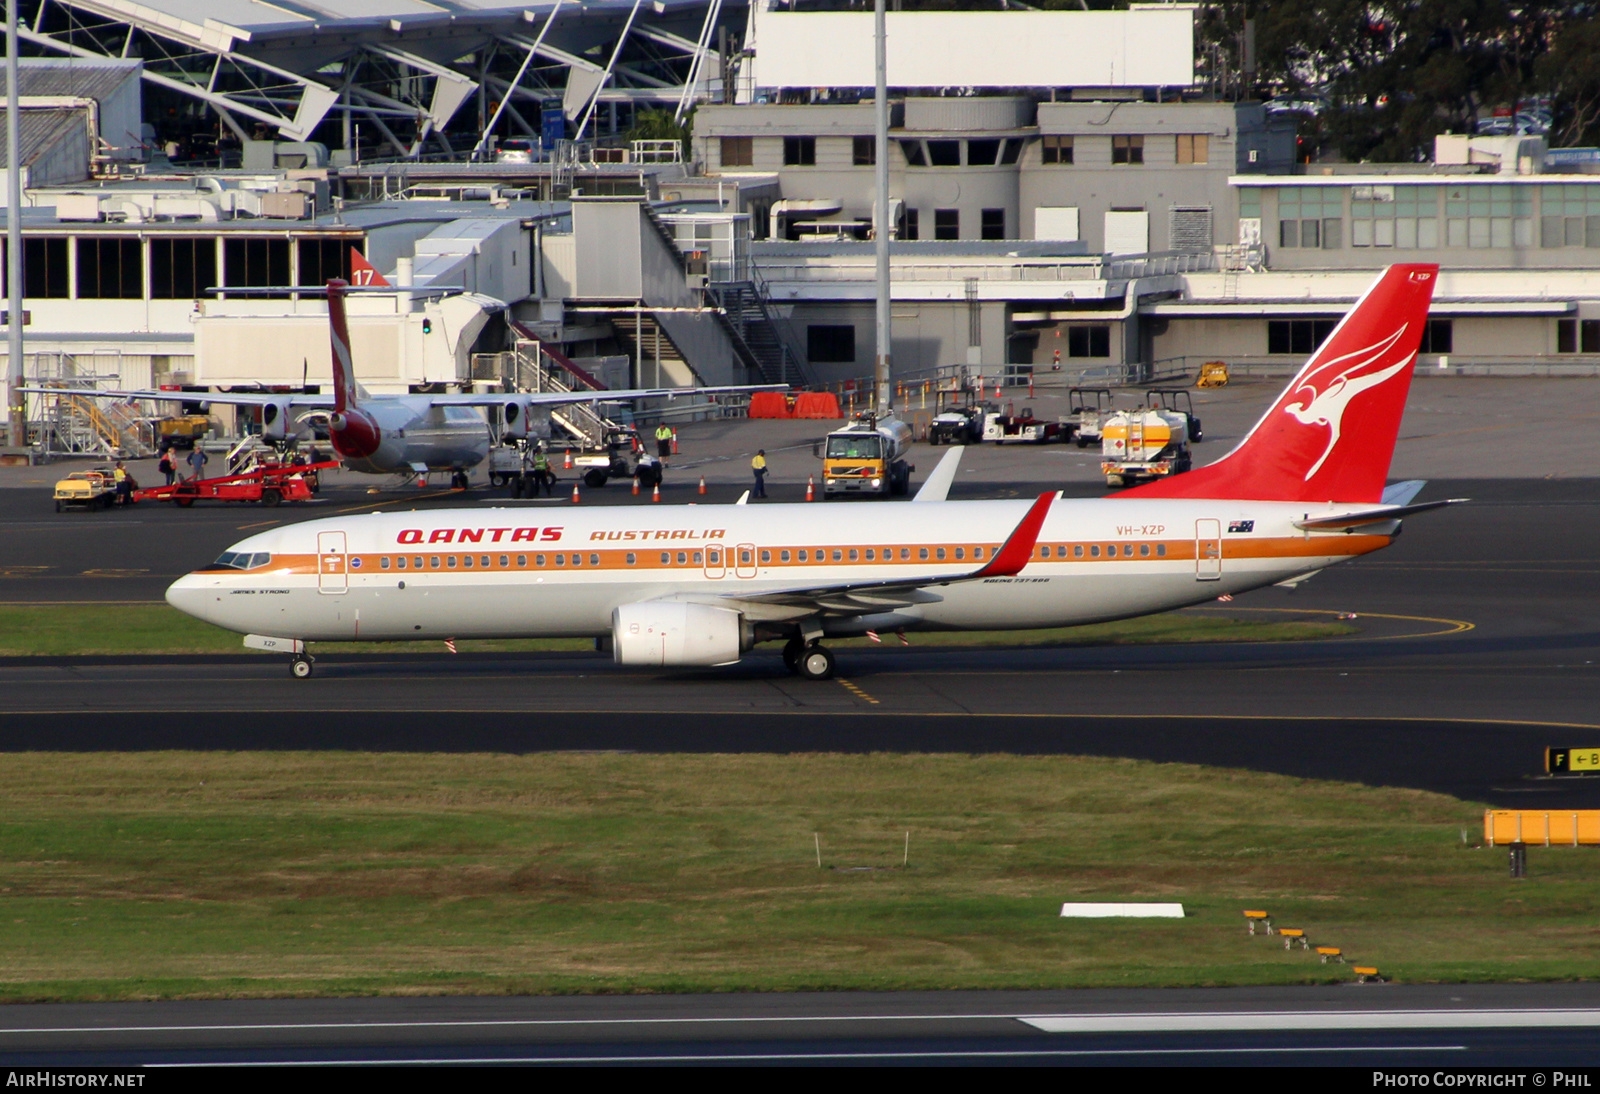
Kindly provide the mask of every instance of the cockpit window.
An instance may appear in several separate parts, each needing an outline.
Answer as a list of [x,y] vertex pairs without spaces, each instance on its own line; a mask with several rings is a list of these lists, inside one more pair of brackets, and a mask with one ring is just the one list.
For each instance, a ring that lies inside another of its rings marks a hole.
[[212,565],[211,569],[229,569],[246,570],[258,568],[268,564],[271,557],[270,553],[260,552],[253,553],[243,552],[224,552]]

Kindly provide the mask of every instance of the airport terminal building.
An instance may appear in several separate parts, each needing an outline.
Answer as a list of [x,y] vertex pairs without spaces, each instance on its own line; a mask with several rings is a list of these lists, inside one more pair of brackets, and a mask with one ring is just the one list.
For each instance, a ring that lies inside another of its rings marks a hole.
[[[5,211],[22,217],[29,377],[195,390],[325,383],[324,304],[306,289],[351,272],[357,254],[400,292],[365,294],[352,304],[357,371],[375,392],[537,386],[551,352],[625,384],[846,383],[870,375],[873,356],[872,207],[875,160],[870,52],[859,47],[861,13],[703,3],[509,8],[474,2],[444,22],[409,0],[383,0],[381,17],[313,19],[243,0],[229,35],[131,4],[123,14],[129,36],[186,43],[228,71],[279,72],[288,88],[269,118],[234,79],[187,85],[153,49],[142,62],[110,56],[110,39],[75,32],[70,1],[36,9],[22,71],[25,190]],[[961,367],[1009,382],[1135,381],[1222,359],[1238,370],[1281,371],[1302,360],[1384,264],[1428,260],[1444,267],[1422,352],[1433,369],[1591,373],[1600,365],[1600,179],[1580,150],[1548,150],[1542,137],[1440,137],[1431,164],[1298,164],[1294,115],[1197,85],[1191,10],[1138,4],[1126,12],[891,13],[889,165],[895,374],[910,383]],[[641,136],[652,110],[693,121],[689,140]]]

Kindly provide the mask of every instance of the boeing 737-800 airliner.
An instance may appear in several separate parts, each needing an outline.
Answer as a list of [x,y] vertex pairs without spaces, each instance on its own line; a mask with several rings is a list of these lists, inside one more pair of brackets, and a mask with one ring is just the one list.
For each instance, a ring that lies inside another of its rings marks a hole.
[[[761,641],[782,641],[790,670],[813,680],[830,677],[835,661],[821,639],[883,631],[1060,627],[1160,612],[1295,579],[1389,545],[1405,515],[1446,503],[1410,504],[1421,483],[1384,486],[1438,269],[1434,264],[1390,266],[1362,297],[1237,448],[1213,464],[1104,499],[1064,500],[1054,491],[1031,501],[946,501],[956,455],[946,458],[910,506],[749,505],[572,509],[449,509],[319,519],[253,536],[170,587],[167,600],[186,613],[246,635],[246,645],[291,653],[294,675],[311,675],[306,642],[567,636],[608,639],[617,662],[650,667],[732,664]],[[348,355],[334,326],[335,358]]]

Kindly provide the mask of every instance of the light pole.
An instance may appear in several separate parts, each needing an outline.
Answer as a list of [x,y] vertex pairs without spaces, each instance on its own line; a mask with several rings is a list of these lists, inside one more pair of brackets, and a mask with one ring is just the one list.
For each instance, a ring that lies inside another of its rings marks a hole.
[[890,234],[888,168],[888,105],[886,71],[886,0],[875,0],[875,60],[876,76],[875,99],[875,148],[876,192],[874,205],[876,351],[875,362],[876,412],[879,417],[887,417],[893,410],[891,373]]
[[18,0],[8,0],[6,18],[6,70],[7,82],[6,133],[8,192],[7,219],[8,360],[6,401],[8,410],[8,442],[12,449],[24,449],[27,444],[25,398],[18,390],[24,383],[23,360],[23,299],[22,268],[20,139],[19,118],[21,93],[18,70],[17,43]]

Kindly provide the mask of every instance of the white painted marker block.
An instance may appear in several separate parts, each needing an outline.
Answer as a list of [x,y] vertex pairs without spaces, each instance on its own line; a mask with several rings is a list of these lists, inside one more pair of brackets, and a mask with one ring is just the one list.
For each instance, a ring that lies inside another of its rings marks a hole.
[[1100,918],[1123,917],[1146,918],[1184,918],[1184,911],[1181,903],[1063,903],[1060,915],[1067,918]]

